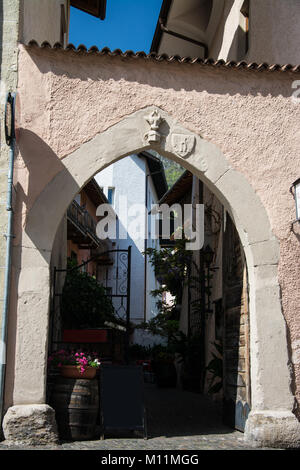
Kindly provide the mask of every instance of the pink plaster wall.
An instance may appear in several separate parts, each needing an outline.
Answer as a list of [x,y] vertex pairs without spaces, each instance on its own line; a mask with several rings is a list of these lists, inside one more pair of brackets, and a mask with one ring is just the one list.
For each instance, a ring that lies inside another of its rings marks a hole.
[[125,116],[149,105],[156,105],[171,115],[185,127],[217,145],[233,167],[245,175],[261,199],[267,211],[273,231],[280,241],[281,256],[279,270],[284,315],[287,322],[290,348],[294,350],[294,369],[297,394],[300,400],[300,319],[298,313],[300,302],[300,226],[295,226],[295,234],[290,230],[290,223],[295,217],[294,201],[289,191],[291,183],[299,177],[300,133],[300,105],[292,102],[292,81],[299,79],[299,75],[286,72],[261,72],[232,70],[195,65],[116,58],[19,46],[19,82],[18,91],[20,100],[19,123],[20,127],[19,140],[20,153],[16,165],[16,177],[18,209],[23,211],[23,225],[27,212],[42,189],[63,166],[60,160],[96,135],[119,121]]

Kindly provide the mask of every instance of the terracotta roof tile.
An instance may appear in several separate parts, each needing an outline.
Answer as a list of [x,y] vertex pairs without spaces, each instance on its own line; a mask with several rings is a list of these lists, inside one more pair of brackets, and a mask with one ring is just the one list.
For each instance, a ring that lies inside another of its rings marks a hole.
[[34,40],[30,40],[27,45],[29,47],[38,47],[42,49],[46,48],[51,49],[58,49],[66,51],[72,51],[76,53],[93,54],[104,56],[114,57],[118,56],[123,58],[134,59],[139,59],[150,60],[159,62],[196,64],[219,68],[252,70],[256,71],[285,72],[300,73],[300,65],[294,65],[288,64],[282,65],[278,64],[256,63],[248,63],[244,61],[237,62],[233,61],[215,60],[211,58],[207,59],[187,57],[181,57],[178,55],[169,56],[166,54],[159,54],[152,52],[148,54],[142,51],[138,52],[134,52],[130,50],[124,52],[120,49],[110,50],[107,46],[99,50],[97,46],[93,46],[88,49],[85,45],[81,44],[76,48],[73,44],[69,44],[65,47],[61,44],[57,42],[52,46],[49,42],[45,41],[40,45]]

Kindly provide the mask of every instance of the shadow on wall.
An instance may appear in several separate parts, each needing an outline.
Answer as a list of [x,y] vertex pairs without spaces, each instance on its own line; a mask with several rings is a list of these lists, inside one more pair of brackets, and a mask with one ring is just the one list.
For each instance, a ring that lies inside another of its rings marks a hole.
[[[26,225],[29,226],[27,216],[31,211],[36,199],[42,192],[47,190],[47,185],[61,172],[65,169],[64,163],[40,137],[31,131],[24,129],[20,129],[18,143],[17,169],[19,181],[16,186],[17,197],[16,212],[16,230],[17,237],[14,245],[22,245],[22,241],[18,238],[22,233],[24,222],[24,210],[26,215]],[[65,191],[66,186],[73,189],[73,198],[81,190],[78,184],[69,173],[64,172],[64,180],[62,185],[56,189],[60,195],[60,207],[51,207],[51,213],[39,213],[39,219],[29,225],[37,228],[33,231],[29,232],[25,229],[26,233],[34,246],[38,246],[43,248],[40,253],[48,263],[49,259],[49,251],[51,254],[53,238],[51,233],[45,240],[41,240],[38,227],[51,220],[57,221],[57,214],[61,212],[60,220],[62,220],[64,213],[73,199],[69,200],[70,191]],[[58,227],[50,224],[55,235]],[[39,159],[43,159],[43,165],[36,161]],[[24,181],[23,187],[20,182]],[[52,243],[48,243],[50,239]]]
[[[8,327],[8,339],[7,370],[5,382],[5,411],[13,404],[14,375],[16,360],[16,340],[18,308],[18,297],[21,267],[22,267],[22,251],[34,249],[35,246],[41,246],[38,228],[44,223],[44,220],[37,221],[36,228],[36,232],[32,233],[26,232],[31,242],[32,246],[28,247],[23,239],[24,219],[31,208],[28,204],[28,195],[33,195],[31,201],[34,205],[34,201],[45,184],[53,179],[55,175],[61,171],[64,167],[62,162],[47,144],[34,133],[24,129],[19,129],[18,141],[16,151],[15,172],[18,172],[18,182],[14,187],[15,191],[14,206],[14,232],[15,236],[13,244],[12,259],[12,267],[10,301],[10,313]],[[44,251],[39,249],[39,253],[44,258],[47,263],[50,263],[51,251],[47,250]],[[41,165],[37,163],[36,158],[42,158],[44,163],[41,172]],[[44,213],[44,217],[46,221],[52,215]],[[76,183],[70,175],[69,176],[74,187],[76,187]],[[63,187],[62,189],[62,199],[63,197]]]
[[222,48],[224,34],[226,21],[228,17],[235,2],[235,0],[226,0],[228,1],[224,2],[223,11],[220,23],[219,24],[216,32],[213,38],[213,44],[209,44],[209,48],[213,47],[214,51],[214,58],[218,57]]
[[244,30],[239,26],[237,27],[230,49],[228,53],[228,60],[235,60],[240,61],[245,60],[246,50],[246,34]]
[[[20,128],[18,131],[18,136],[17,143],[19,152],[17,154],[17,162],[16,160],[18,174],[25,172],[28,179],[26,190],[22,188],[20,183],[18,187],[18,204],[25,205],[27,213],[32,208],[28,206],[28,200],[27,195],[30,194],[31,201],[34,201],[36,197],[40,194],[41,189],[60,171],[64,168],[63,162],[60,159],[46,143],[36,134],[27,129]],[[43,162],[43,166],[41,167],[40,162],[41,158]]]
[[[150,86],[154,89],[206,92],[211,95],[248,96],[276,96],[291,97],[291,82],[295,79],[290,74],[286,73],[287,84],[280,87],[279,91],[277,76],[278,73],[284,85],[283,72],[275,71],[267,74],[262,71],[246,70],[217,66],[172,62],[167,61],[141,58],[133,60],[131,57],[124,59],[107,55],[97,55],[97,53],[87,53],[79,51],[55,49],[48,47],[25,46],[24,50],[29,54],[31,59],[42,74],[51,73],[56,77],[66,77],[71,80],[78,79],[82,81],[107,82],[115,93],[119,92],[124,94],[125,90],[121,83],[125,81]],[[59,91],[56,83],[55,89]]]

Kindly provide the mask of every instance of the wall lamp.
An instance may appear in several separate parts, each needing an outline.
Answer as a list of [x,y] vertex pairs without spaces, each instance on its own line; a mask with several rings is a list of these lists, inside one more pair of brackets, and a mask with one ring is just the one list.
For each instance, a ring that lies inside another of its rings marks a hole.
[[292,224],[292,225],[297,222],[300,223],[300,178],[298,178],[292,185],[290,189],[290,192],[293,194],[295,202],[296,210],[296,219]]

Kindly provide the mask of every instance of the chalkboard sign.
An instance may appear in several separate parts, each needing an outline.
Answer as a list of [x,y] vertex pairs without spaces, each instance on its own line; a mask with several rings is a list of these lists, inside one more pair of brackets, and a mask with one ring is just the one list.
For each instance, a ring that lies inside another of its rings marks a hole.
[[102,440],[106,433],[110,431],[114,432],[119,431],[142,431],[145,439],[147,437],[146,424],[146,416],[144,402],[144,393],[143,370],[141,366],[129,365],[116,366],[114,365],[102,365],[100,369],[100,394],[102,427]]

